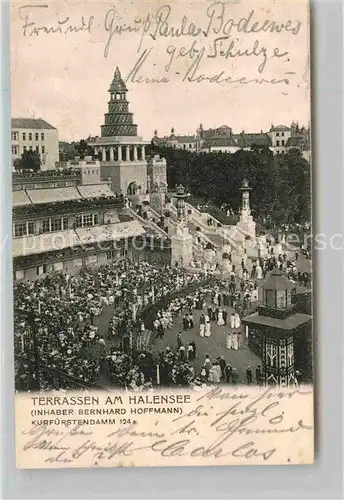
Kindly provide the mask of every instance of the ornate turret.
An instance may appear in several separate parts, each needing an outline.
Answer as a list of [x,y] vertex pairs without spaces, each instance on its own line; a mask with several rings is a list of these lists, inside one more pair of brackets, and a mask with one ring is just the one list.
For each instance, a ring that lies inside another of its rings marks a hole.
[[242,230],[251,238],[255,238],[256,234],[256,225],[252,218],[251,211],[250,207],[249,194],[252,189],[250,188],[248,180],[244,179],[239,189],[242,194],[242,205],[240,219],[237,225]]
[[250,215],[251,211],[250,208],[249,197],[249,193],[253,189],[249,187],[249,183],[247,179],[244,179],[241,185],[240,190],[242,193],[242,210],[246,215]]
[[126,98],[127,88],[121,76],[120,70],[117,66],[116,68],[112,82],[108,91],[110,95],[110,100],[108,103],[108,113],[105,114],[105,124],[101,128],[101,137],[126,136],[137,136],[137,125],[133,124],[133,113],[128,111],[129,104]]

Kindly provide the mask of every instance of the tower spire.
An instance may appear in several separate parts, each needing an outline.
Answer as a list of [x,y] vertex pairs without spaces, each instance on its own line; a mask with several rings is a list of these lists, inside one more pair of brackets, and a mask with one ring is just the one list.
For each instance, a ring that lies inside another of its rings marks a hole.
[[116,66],[113,78],[108,91],[110,95],[110,100],[108,103],[108,113],[105,114],[105,122],[101,129],[101,133],[102,137],[125,136],[137,136],[137,126],[133,122],[133,113],[129,112],[129,104],[127,100],[127,88],[123,80],[118,66]]

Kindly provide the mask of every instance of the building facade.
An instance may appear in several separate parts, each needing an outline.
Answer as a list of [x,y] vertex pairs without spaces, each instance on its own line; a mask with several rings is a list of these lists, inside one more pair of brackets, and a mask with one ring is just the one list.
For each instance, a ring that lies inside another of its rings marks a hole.
[[292,149],[299,149],[303,157],[309,161],[311,157],[310,146],[310,130],[304,127],[300,128],[294,121],[291,126],[279,125],[275,127],[273,124],[268,132],[261,131],[257,133],[249,133],[242,131],[241,133],[235,134],[229,126],[223,125],[217,128],[204,129],[201,123],[195,136],[178,136],[174,135],[174,128],[171,129],[171,135],[167,137],[159,138],[156,130],[152,141],[154,145],[162,147],[168,147],[206,153],[216,152],[221,153],[234,153],[240,150],[249,150],[254,146],[269,148],[275,155],[283,155]]
[[17,159],[21,158],[22,154],[27,150],[32,150],[37,152],[40,156],[42,170],[49,170],[54,169],[59,160],[59,149],[58,130],[43,119],[21,118],[12,118],[11,123],[12,164]]
[[[14,280],[33,280],[41,278],[52,272],[64,272],[75,275],[83,266],[94,267],[123,258],[139,260],[148,249],[150,253],[161,244],[158,240],[159,235],[137,218],[128,207],[126,199],[122,196],[115,196],[108,185],[100,181],[100,162],[85,162],[74,172],[67,171],[65,176],[63,171],[37,172],[28,176],[29,184],[19,174],[13,174],[13,190],[12,194],[13,214],[13,230],[12,247]],[[163,241],[164,248],[168,248],[168,241]]]
[[169,147],[175,149],[179,149],[186,150],[192,152],[199,152],[201,148],[201,139],[199,135],[198,130],[196,135],[175,135],[175,130],[173,126],[171,129],[171,133],[169,136],[165,136],[161,138],[158,137],[158,132],[156,129],[154,132],[154,136],[152,140],[152,143],[157,146],[164,147]]

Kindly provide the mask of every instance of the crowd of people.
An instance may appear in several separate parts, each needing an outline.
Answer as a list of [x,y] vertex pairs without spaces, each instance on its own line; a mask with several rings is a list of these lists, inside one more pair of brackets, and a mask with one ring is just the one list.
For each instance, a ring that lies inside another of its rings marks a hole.
[[[223,357],[211,360],[208,355],[201,367],[197,348],[203,340],[212,336],[214,327],[224,327],[224,347],[231,351],[240,349],[245,338],[241,326],[241,319],[258,300],[258,284],[274,267],[280,267],[294,283],[309,285],[309,278],[297,270],[297,255],[293,260],[285,254],[270,255],[266,258],[260,259],[248,270],[243,262],[237,269],[233,268],[226,279],[206,273],[213,281],[208,286],[202,269],[188,271],[167,265],[154,265],[145,261],[137,262],[121,261],[102,266],[96,269],[84,268],[76,275],[55,273],[33,282],[29,281],[14,283],[16,378],[16,389],[29,390],[37,374],[32,366],[36,356],[44,369],[40,371],[40,389],[71,388],[73,381],[86,385],[106,380],[111,385],[143,389],[153,384],[184,385],[226,382],[236,384],[239,380],[235,367],[230,366]],[[178,320],[180,327],[176,344],[159,350],[159,340],[164,338],[166,331],[173,328]],[[141,340],[147,330],[156,342],[158,354],[154,354]],[[183,342],[183,335],[191,329],[196,333],[194,339]],[[252,369],[248,366],[246,370],[246,383],[253,383]],[[34,319],[29,321],[20,311],[34,314]],[[262,376],[255,372],[257,383],[261,384]],[[106,308],[106,320],[98,321]],[[227,307],[234,308],[233,313],[228,313]],[[63,373],[71,379],[63,380]],[[194,285],[194,290],[190,293],[189,288]],[[49,375],[49,368],[54,371]]]
[[[16,375],[16,387],[20,390],[29,389],[32,384],[32,372],[29,367],[33,354],[35,341],[40,363],[65,373],[74,379],[87,383],[95,382],[99,375],[99,356],[108,354],[111,349],[111,339],[126,337],[130,341],[130,336],[134,333],[140,311],[169,294],[201,279],[198,273],[189,273],[181,269],[173,269],[169,266],[155,267],[145,261],[133,263],[121,261],[94,269],[84,268],[75,277],[64,274],[52,274],[36,282],[27,281],[14,284],[15,331]],[[104,339],[104,334],[98,331],[97,320],[106,306],[110,306],[112,317],[109,327],[110,342]],[[34,314],[34,320],[30,322],[20,311]],[[44,388],[47,377],[41,373],[42,379],[39,384]]]

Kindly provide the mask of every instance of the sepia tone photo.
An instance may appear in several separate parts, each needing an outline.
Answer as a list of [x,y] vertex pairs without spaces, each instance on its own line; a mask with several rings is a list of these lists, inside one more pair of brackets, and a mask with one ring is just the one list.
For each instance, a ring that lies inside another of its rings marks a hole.
[[[312,269],[310,85],[309,22],[307,1],[292,2],[178,2],[164,3],[140,2],[60,2],[23,4],[13,1],[11,37],[12,65],[11,110],[14,337],[15,387],[17,398],[39,393],[30,402],[49,407],[92,403],[92,394],[131,393],[129,404],[188,403],[187,394],[204,392],[211,395],[242,390],[272,395],[275,389],[299,392],[300,387],[312,388]],[[40,429],[48,424],[46,409],[32,423]]]

